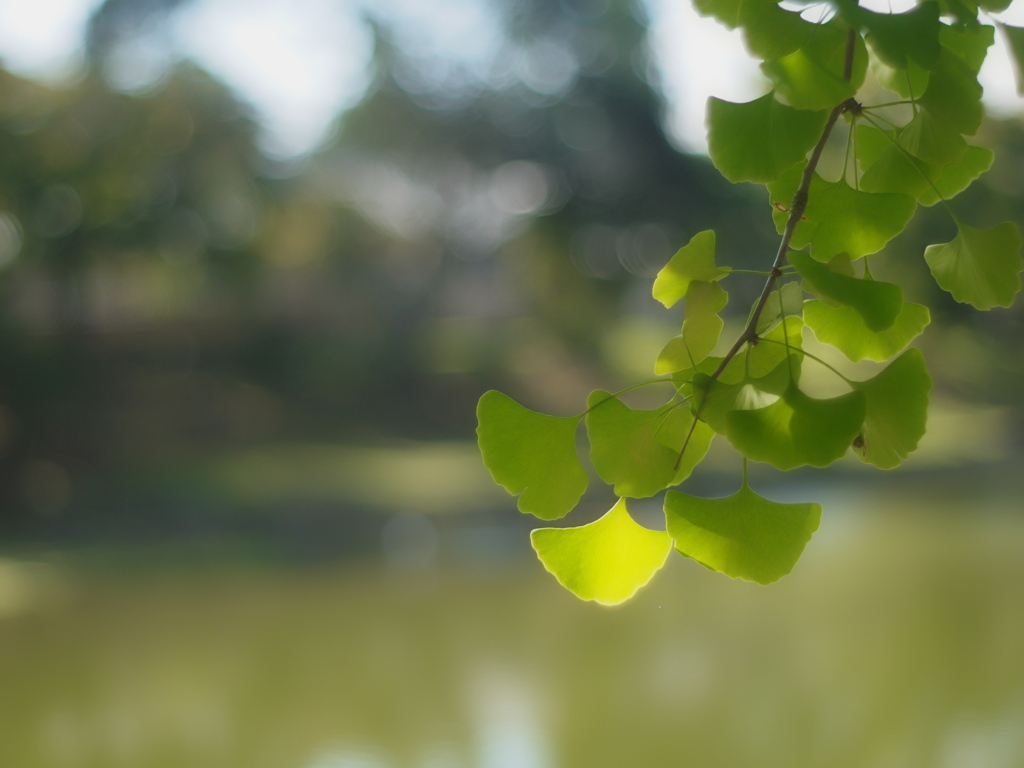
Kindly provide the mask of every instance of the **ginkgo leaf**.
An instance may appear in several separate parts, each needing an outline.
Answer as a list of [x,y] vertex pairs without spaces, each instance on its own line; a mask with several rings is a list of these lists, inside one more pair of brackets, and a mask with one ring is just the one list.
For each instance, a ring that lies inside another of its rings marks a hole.
[[982,89],[975,73],[963,58],[944,48],[936,65],[931,72],[927,89],[918,101],[918,105],[928,112],[944,125],[957,132],[973,135],[980,126],[985,112],[981,103]]
[[664,564],[672,548],[672,540],[667,532],[648,530],[634,522],[628,513],[625,500],[620,498],[609,512],[595,522],[580,527],[536,529],[531,534],[531,543],[543,565],[561,584],[582,600],[592,600],[605,605],[614,605],[626,601],[651,580]]
[[927,372],[922,354],[916,349],[909,349],[898,357],[880,373],[870,380],[854,383],[855,389],[864,394],[866,401],[866,414],[862,430],[853,443],[855,451],[862,460],[882,469],[893,469],[914,450],[925,432],[929,391],[931,387],[931,379]]
[[682,481],[703,456],[700,442],[687,446],[687,462],[676,466],[679,456],[678,449],[669,448],[658,439],[666,424],[668,406],[653,411],[632,409],[605,391],[598,390],[591,393],[588,402],[589,411],[586,417],[586,426],[591,448],[591,460],[598,474],[604,482],[613,485],[616,496],[636,498],[650,497],[669,486]]
[[686,246],[682,247],[659,272],[654,282],[652,293],[653,297],[667,307],[671,307],[686,295],[691,282],[696,280],[708,282],[714,281],[728,274],[730,270],[715,267],[715,234],[713,230],[706,230],[695,235]]
[[811,110],[830,109],[854,95],[864,82],[867,66],[867,52],[862,39],[858,34],[855,41],[852,76],[849,80],[843,78],[846,58],[847,32],[846,25],[834,20],[814,27],[808,34],[806,43],[798,50],[786,56],[764,62],[760,67],[779,93],[793,108]]
[[985,60],[989,49],[994,43],[995,30],[993,26],[979,24],[972,26],[942,25],[940,31],[940,41],[943,46],[960,57],[974,73],[978,73]]
[[[908,195],[893,193],[872,193],[854,189],[844,180],[829,183],[815,173],[810,188],[807,206],[802,220],[797,224],[791,244],[795,250],[810,245],[810,253],[817,260],[826,262],[841,253],[846,253],[853,259],[880,251],[887,242],[901,232],[916,211],[916,201]],[[773,217],[780,234],[784,231],[789,214],[788,207],[800,183],[800,169],[798,167],[768,186],[771,201],[775,207]]]
[[820,400],[808,397],[792,381],[781,397],[767,406],[749,410],[733,410],[726,414],[726,435],[733,446],[746,458],[767,463],[778,469],[787,470],[806,465],[818,467],[828,466],[843,455],[861,429],[865,413],[865,396],[856,390],[835,398]]
[[806,282],[805,288],[820,297],[829,299],[854,309],[862,318],[865,324],[871,331],[880,332],[892,326],[903,305],[903,290],[895,284],[867,279],[861,279],[832,271],[829,267],[800,252],[790,252],[789,259]]
[[1019,95],[1024,95],[1024,28],[1004,24],[1000,24],[1000,28],[1003,32],[1007,40],[1013,59],[1017,82],[1017,90]]
[[708,102],[707,116],[708,134],[708,153],[716,168],[731,182],[749,181],[763,183],[774,181],[784,172],[803,160],[819,139],[827,117],[827,111],[798,110],[780,103],[774,98],[774,91],[748,103],[734,103],[711,97]]
[[979,309],[986,310],[996,306],[1009,307],[1021,286],[1020,272],[1024,266],[1020,255],[1021,237],[1016,225],[1011,222],[1004,222],[987,229],[980,230],[958,221],[958,233],[952,242],[928,246],[925,252],[925,259],[937,283],[960,303],[968,303]]
[[978,5],[986,10],[993,12],[1001,12],[1007,9],[1013,0],[979,0]]
[[[705,422],[718,434],[728,434],[728,417],[733,411],[758,409],[775,403],[787,390],[793,381],[798,379],[800,368],[800,355],[787,350],[785,346],[780,346],[784,356],[779,363],[765,375],[756,377],[747,375],[740,379],[721,377],[715,379],[703,374],[696,374],[693,379],[694,409]],[[763,358],[762,363],[767,364],[769,360]]]
[[931,206],[943,199],[951,200],[991,167],[995,155],[990,149],[968,145],[960,161],[949,165],[938,166],[911,156],[897,145],[891,134],[861,123],[856,129],[858,162],[863,172],[860,182],[861,189],[870,192],[895,192],[912,195],[923,205]]
[[672,450],[680,463],[672,482],[674,486],[689,477],[695,467],[706,455],[715,434],[711,427],[699,419],[695,422],[691,409],[681,404],[670,410],[654,433],[655,440]]
[[784,323],[779,323],[766,333],[761,334],[757,344],[749,346],[743,354],[745,356],[744,365],[748,379],[754,381],[768,375],[784,362],[793,349],[802,350],[802,336],[803,322],[800,317],[787,317]]
[[878,361],[886,360],[899,352],[923,331],[930,321],[929,308],[919,304],[905,302],[891,327],[881,332],[873,332],[866,325],[862,316],[849,306],[829,306],[817,300],[805,302],[804,320],[819,341],[835,346],[853,362],[868,359]]
[[922,110],[900,131],[899,142],[912,156],[937,165],[947,165],[961,161],[967,150],[968,145],[961,135],[959,130],[926,110]]
[[930,69],[938,59],[940,52],[939,36],[940,32],[939,7],[937,3],[926,1],[906,13],[877,13],[857,6],[856,20],[867,30],[867,42],[882,60],[891,66],[907,69],[909,58]]
[[777,59],[791,54],[800,49],[814,29],[815,25],[803,19],[799,13],[783,9],[773,0],[769,3],[762,0],[743,0],[739,10],[739,25],[743,28],[744,40],[750,53],[758,59]]
[[754,492],[744,483],[738,492],[724,498],[704,499],[673,491],[667,492],[664,505],[668,531],[678,551],[711,569],[730,576],[767,585],[789,574],[820,523],[821,507],[814,503],[783,504],[767,500]]
[[694,366],[706,358],[714,349],[718,342],[724,323],[717,313],[723,309],[728,300],[728,295],[718,284],[692,280],[688,288],[685,303],[685,317],[681,334],[668,342],[657,359],[654,372],[658,375],[670,373]]
[[519,510],[545,520],[559,519],[575,507],[588,486],[588,477],[577,456],[575,434],[581,417],[556,417],[529,410],[501,392],[490,390],[480,398],[477,409],[479,447],[484,463],[495,481],[513,495],[522,494],[517,501]]
[[871,64],[872,71],[882,87],[894,92],[906,99],[915,99],[923,94],[927,87],[930,76],[929,70],[910,60],[906,68],[892,67],[887,64],[877,57],[873,57]]

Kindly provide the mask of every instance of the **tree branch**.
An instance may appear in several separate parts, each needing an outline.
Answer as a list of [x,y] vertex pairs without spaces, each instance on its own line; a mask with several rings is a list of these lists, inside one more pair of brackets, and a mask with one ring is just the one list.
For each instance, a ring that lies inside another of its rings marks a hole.
[[[789,207],[789,216],[768,278],[748,322],[743,331],[710,377],[712,382],[718,379],[726,368],[746,344],[758,339],[757,326],[772,291],[781,275],[795,229],[803,217],[809,198],[809,191],[817,165],[837,120],[846,111],[860,111],[860,104],[852,97],[832,108],[820,136],[803,171],[800,184]],[[849,81],[852,77],[856,40],[856,30],[849,28],[847,38],[843,77]],[[692,423],[676,462],[677,469],[689,443],[705,402],[703,398],[699,403]]]

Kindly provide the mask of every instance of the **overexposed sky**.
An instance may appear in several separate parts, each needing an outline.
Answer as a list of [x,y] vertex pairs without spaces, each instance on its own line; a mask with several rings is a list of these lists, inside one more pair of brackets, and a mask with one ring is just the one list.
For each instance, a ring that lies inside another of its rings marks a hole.
[[[359,12],[370,0],[195,0],[178,13],[163,45],[192,58],[232,87],[253,106],[264,128],[263,144],[271,154],[284,157],[300,154],[316,146],[336,115],[359,100],[369,81],[368,65],[372,40]],[[697,15],[687,0],[646,0],[653,23],[651,45],[670,103],[669,127],[678,145],[691,151],[704,151],[704,105],[710,94],[734,101],[749,100],[767,91],[755,62],[747,56],[738,33]],[[72,77],[81,62],[81,37],[89,14],[100,0],[0,0],[0,58],[15,72],[56,81]],[[485,68],[499,45],[500,31],[483,3],[478,0],[372,0],[373,12],[394,20],[401,45],[423,58],[449,59],[470,70]],[[1020,111],[1010,60],[1000,35],[981,75],[990,109],[1003,114]],[[142,41],[125,52],[126,85],[145,86],[147,71],[158,71],[161,58],[154,41]],[[1024,26],[1024,3],[1018,3],[1000,18]],[[881,10],[911,5],[913,0],[872,0]]]

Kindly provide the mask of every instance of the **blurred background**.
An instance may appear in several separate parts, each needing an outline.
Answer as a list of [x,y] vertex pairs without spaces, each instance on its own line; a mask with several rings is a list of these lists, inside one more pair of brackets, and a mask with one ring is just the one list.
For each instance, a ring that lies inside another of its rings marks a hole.
[[[613,610],[575,601],[533,559],[526,520],[482,468],[474,443],[476,398],[497,387],[537,410],[578,414],[588,392],[645,379],[682,317],[650,299],[650,281],[672,253],[700,229],[718,230],[720,264],[762,270],[777,244],[763,187],[728,185],[703,154],[703,102],[710,93],[740,101],[765,92],[736,35],[694,15],[681,0],[153,0],[0,1],[0,508],[0,765],[16,768],[573,768],[587,766],[1024,766],[1024,480],[1024,325],[1021,305],[979,314],[937,289],[920,254],[955,231],[943,210],[925,209],[871,266],[875,276],[900,282],[909,298],[932,306],[933,323],[919,340],[935,380],[928,436],[902,469],[884,474],[849,458],[827,471],[752,471],[754,488],[773,499],[823,501],[823,524],[793,575],[769,589],[730,580],[677,558],[630,604]],[[1008,59],[997,49],[982,75],[993,116],[979,139],[996,150],[996,166],[953,205],[975,225],[1024,219],[1024,136]],[[686,487],[696,494],[726,494],[738,484],[739,458],[719,443]],[[726,334],[740,325],[761,281],[735,277]],[[585,523],[611,506],[610,491],[596,483],[567,523]],[[657,526],[658,498],[631,506],[640,521]]]

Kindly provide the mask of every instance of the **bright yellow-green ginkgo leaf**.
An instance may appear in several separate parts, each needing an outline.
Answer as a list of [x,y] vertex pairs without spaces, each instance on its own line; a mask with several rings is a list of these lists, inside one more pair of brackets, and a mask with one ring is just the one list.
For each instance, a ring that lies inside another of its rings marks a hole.
[[871,331],[880,332],[892,326],[903,305],[902,289],[895,284],[867,279],[858,278],[832,271],[829,267],[800,252],[791,252],[788,258],[809,285],[805,285],[812,293],[850,307],[858,313]]
[[854,384],[856,390],[863,393],[866,399],[866,414],[863,429],[853,443],[857,455],[864,461],[882,469],[893,469],[915,449],[926,428],[928,398],[931,382],[920,350],[910,349],[903,353],[872,379]]
[[854,362],[866,359],[881,361],[888,359],[902,350],[923,331],[930,321],[929,308],[919,304],[904,302],[900,311],[892,325],[884,331],[874,332],[867,327],[862,316],[849,306],[829,306],[817,300],[805,302],[803,319],[819,341],[835,346]]
[[712,282],[728,274],[730,270],[717,268],[715,264],[715,234],[713,230],[706,230],[695,235],[686,246],[682,247],[659,272],[654,282],[652,290],[653,297],[667,307],[671,307],[686,295],[692,281]]
[[[787,359],[785,346],[777,347],[764,340],[758,347],[765,346],[765,353],[772,353],[776,348],[782,350],[783,356],[778,364],[764,375],[758,376],[749,375],[736,379],[734,371],[726,371],[734,376],[715,379],[703,374],[694,374],[693,384],[695,409],[714,431],[720,434],[728,434],[728,418],[734,411],[758,409],[776,402],[787,390],[794,379],[798,379],[800,371],[800,355],[791,350]],[[747,367],[745,362],[736,367],[740,370]],[[766,357],[760,362],[766,364],[772,361]]]
[[[778,289],[772,291],[768,297],[758,321],[758,332],[762,333],[767,329],[772,327],[784,316],[799,315],[802,310],[804,298],[804,292],[799,280],[783,283]],[[755,309],[756,305],[751,307],[751,316]]]
[[717,313],[723,309],[728,300],[728,295],[718,284],[695,280],[690,283],[685,298],[685,317],[680,336],[671,339],[659,355],[655,365],[655,374],[660,375],[695,366],[706,358],[717,345],[724,323]]
[[790,573],[820,522],[821,506],[813,503],[784,504],[770,501],[756,494],[745,483],[739,491],[725,498],[705,499],[671,491],[666,494],[665,503],[667,527],[678,551],[711,569],[739,578],[767,585]]
[[598,520],[587,525],[571,528],[546,528],[534,530],[531,535],[531,542],[545,568],[565,587],[583,600],[592,600],[605,605],[614,605],[626,601],[651,580],[656,572],[663,566],[672,548],[672,538],[665,532],[648,530],[634,522],[627,511],[625,499],[620,499],[611,510]]
[[764,407],[748,410],[733,410],[726,414],[726,435],[733,446],[746,458],[770,464],[778,469],[787,470],[806,465],[825,468],[844,454],[860,431],[865,415],[865,396],[856,390],[836,398],[821,400],[811,398],[798,389],[796,383],[791,383],[780,399]]
[[589,411],[586,417],[587,432],[591,447],[591,461],[603,481],[614,486],[615,495],[622,497],[645,498],[682,481],[706,452],[711,438],[693,441],[688,445],[684,461],[677,467],[679,451],[665,445],[663,430],[672,428],[671,422],[666,423],[673,405],[654,410],[638,410],[630,408],[607,392],[597,390],[591,394],[588,400]]
[[774,98],[774,91],[748,103],[734,103],[711,97],[708,102],[707,118],[708,130],[708,152],[716,168],[731,182],[749,181],[763,183],[775,181],[781,174],[803,160],[819,139],[827,117],[827,111],[798,110],[780,103]]
[[762,63],[762,70],[771,81],[780,95],[794,108],[810,110],[830,109],[855,94],[864,81],[868,59],[863,40],[858,34],[856,40],[852,76],[849,80],[844,78],[847,38],[847,27],[837,19],[814,27],[803,46],[792,54]]
[[980,230],[958,221],[958,235],[949,243],[928,246],[925,252],[925,259],[937,283],[960,303],[968,303],[979,309],[986,310],[996,306],[1009,307],[1021,286],[1020,273],[1024,266],[1020,255],[1021,237],[1016,225],[1011,222],[1004,222],[987,229]]
[[518,509],[544,520],[558,519],[575,507],[588,485],[587,475],[577,457],[575,435],[580,417],[556,417],[529,410],[502,393],[491,389],[481,397],[477,409],[479,446],[484,463],[495,481],[513,495],[519,494]]
[[[808,202],[803,218],[796,227],[791,245],[795,250],[810,245],[811,256],[820,261],[827,262],[840,253],[846,253],[854,259],[877,252],[891,239],[901,232],[912,217],[916,208],[916,201],[908,195],[891,193],[871,193],[854,189],[844,180],[829,183],[816,174],[810,186]],[[779,234],[784,231],[789,214],[788,207],[799,185],[801,171],[799,166],[768,186],[771,201],[775,207],[773,215]]]

